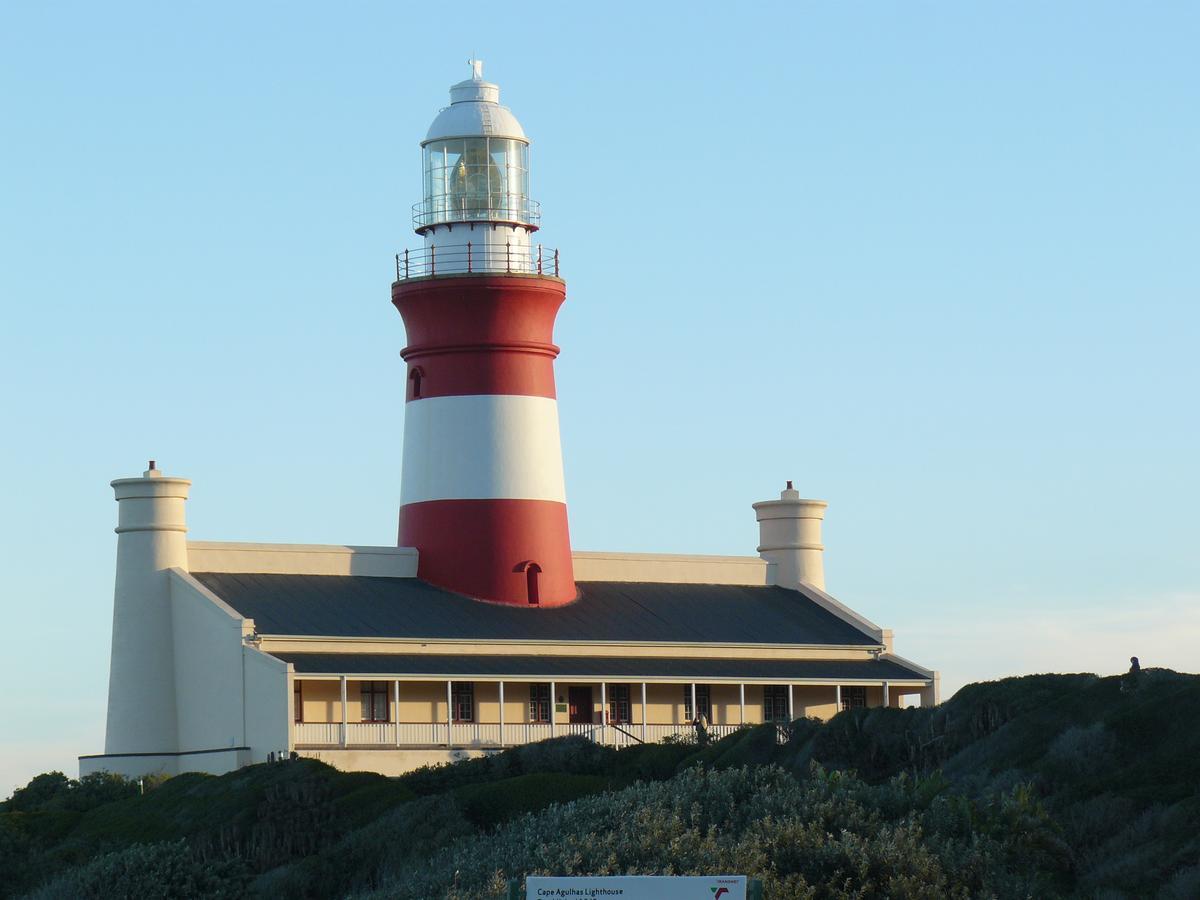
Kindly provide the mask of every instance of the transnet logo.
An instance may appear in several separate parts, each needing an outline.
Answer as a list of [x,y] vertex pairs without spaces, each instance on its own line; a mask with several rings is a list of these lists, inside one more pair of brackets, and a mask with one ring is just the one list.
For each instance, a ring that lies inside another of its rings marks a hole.
[[714,893],[714,900],[718,900],[725,894],[729,893],[729,889],[725,887],[714,887],[709,889]]

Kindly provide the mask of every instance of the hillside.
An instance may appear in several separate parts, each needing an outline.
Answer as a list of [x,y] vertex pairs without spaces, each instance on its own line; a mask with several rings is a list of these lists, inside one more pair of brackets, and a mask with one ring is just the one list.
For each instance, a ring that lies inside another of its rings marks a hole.
[[183,775],[152,786],[145,794],[118,779],[39,776],[2,805],[0,825],[0,897],[490,897],[501,895],[507,878],[537,872],[748,873],[765,879],[768,897],[1200,897],[1200,677],[1150,670],[1138,682],[1090,675],[1031,676],[968,686],[936,709],[846,711],[827,723],[797,720],[787,744],[777,744],[772,726],[745,729],[705,749],[692,744],[646,745],[616,752],[579,739],[560,739],[394,779],[362,773],[340,773],[310,759],[253,767],[223,776]]

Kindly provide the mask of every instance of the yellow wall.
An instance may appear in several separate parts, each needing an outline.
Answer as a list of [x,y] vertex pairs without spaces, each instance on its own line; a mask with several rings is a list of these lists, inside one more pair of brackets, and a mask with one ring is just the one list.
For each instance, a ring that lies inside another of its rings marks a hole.
[[[447,717],[446,682],[400,682],[400,702],[398,710],[393,702],[393,681],[387,683],[390,720],[410,723],[445,722]],[[339,681],[333,680],[314,680],[296,676],[301,683],[304,722],[341,722]],[[648,724],[689,724],[685,717],[685,692],[690,692],[690,684],[649,683],[647,687],[646,720]],[[793,690],[794,715],[828,719],[836,713],[836,688],[832,686],[794,685]],[[710,693],[714,725],[743,725],[739,701],[739,686],[735,684],[711,684]],[[505,682],[504,722],[514,724],[529,722],[530,684],[520,682]],[[499,723],[499,685],[495,682],[474,682],[475,721],[482,723]],[[590,687],[592,694],[592,722],[600,722],[601,692],[599,682],[556,682],[552,706],[568,704],[570,687]],[[763,720],[763,685],[748,683],[745,687],[745,724],[760,724]],[[360,680],[349,679],[347,683],[347,722],[361,722]],[[642,723],[641,682],[612,682],[629,686],[631,724]],[[903,693],[917,694],[921,688],[909,686],[890,686],[890,706],[901,706]],[[882,687],[869,685],[866,689],[867,704],[871,707],[882,706]],[[554,721],[563,724],[569,723],[569,711],[554,711]]]

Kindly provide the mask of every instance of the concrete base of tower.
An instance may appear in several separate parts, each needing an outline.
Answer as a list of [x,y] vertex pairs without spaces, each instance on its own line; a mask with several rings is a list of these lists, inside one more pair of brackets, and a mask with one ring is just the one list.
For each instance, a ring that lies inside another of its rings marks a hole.
[[442,500],[405,504],[400,511],[399,545],[418,548],[418,577],[434,585],[478,599],[517,605],[557,606],[572,602],[576,597],[565,503],[541,500],[493,499],[485,500]]
[[173,776],[187,772],[205,772],[211,774],[222,774],[251,764],[253,757],[250,747],[232,747],[188,752],[156,753],[124,753],[81,756],[78,760],[80,777],[100,772],[106,772],[132,779],[153,775]]

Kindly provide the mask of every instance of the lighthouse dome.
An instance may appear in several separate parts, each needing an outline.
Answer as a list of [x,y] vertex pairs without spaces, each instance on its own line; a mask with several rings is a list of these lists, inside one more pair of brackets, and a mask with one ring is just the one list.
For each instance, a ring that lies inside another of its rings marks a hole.
[[528,141],[524,131],[517,119],[509,109],[499,104],[499,85],[482,80],[482,63],[473,60],[473,77],[450,87],[451,105],[441,110],[430,127],[423,144],[433,140],[456,137],[485,136]]

